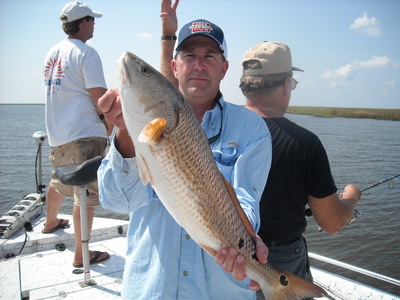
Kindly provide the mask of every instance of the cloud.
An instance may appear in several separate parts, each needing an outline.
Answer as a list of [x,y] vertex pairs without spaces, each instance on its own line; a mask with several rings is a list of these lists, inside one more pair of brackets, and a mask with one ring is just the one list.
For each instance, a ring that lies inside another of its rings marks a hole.
[[332,71],[333,70],[329,70],[321,74],[321,78],[326,79],[330,79],[331,81],[330,83],[332,87],[340,86],[344,86],[345,85],[345,81],[351,78],[356,68],[355,66],[351,64],[347,64],[347,65],[340,67],[336,70]]
[[330,79],[334,79],[347,78],[354,72],[355,68],[355,66],[351,64],[347,64],[347,65],[340,67],[336,70],[333,71],[329,70],[322,74],[321,77],[323,78]]
[[386,56],[380,57],[373,56],[371,60],[365,61],[359,61],[361,62],[356,61],[355,64],[357,65],[361,68],[370,68],[387,66],[389,63],[389,58],[385,57]]
[[352,30],[363,35],[372,36],[377,36],[381,35],[381,23],[374,17],[368,17],[368,16],[367,12],[364,12],[363,17],[360,17],[354,20],[354,22],[348,27]]
[[387,81],[383,83],[384,86],[389,87],[395,87],[396,85],[396,84],[395,80],[389,80],[391,81]]
[[390,61],[389,57],[383,56],[379,57],[373,56],[370,60],[364,61],[355,61],[349,64],[342,66],[335,70],[329,70],[321,74],[321,78],[331,80],[330,85],[334,87],[339,86],[346,86],[346,81],[353,78],[356,71],[360,69],[372,68],[383,67],[389,65]]
[[153,37],[153,35],[151,33],[147,32],[142,32],[144,33],[140,33],[137,35],[140,39],[141,38],[151,41],[152,41]]

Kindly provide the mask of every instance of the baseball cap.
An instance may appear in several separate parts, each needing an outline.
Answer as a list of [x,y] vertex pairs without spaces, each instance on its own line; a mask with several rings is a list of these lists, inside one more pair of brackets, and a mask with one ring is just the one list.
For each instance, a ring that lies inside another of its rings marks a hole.
[[209,21],[203,19],[199,19],[188,23],[181,28],[178,39],[178,44],[176,48],[178,52],[183,42],[192,37],[198,36],[202,36],[207,37],[213,40],[217,43],[221,50],[226,60],[228,54],[226,42],[224,36],[222,29],[218,26]]
[[256,45],[251,48],[244,54],[242,59],[243,71],[243,76],[266,75],[284,73],[292,71],[305,71],[303,70],[292,66],[292,61],[290,48],[286,44],[279,42],[272,42],[266,41]]
[[93,11],[88,7],[86,3],[75,1],[67,4],[62,10],[60,19],[61,19],[63,23],[67,23],[89,16],[96,18],[100,18],[103,14],[101,12]]

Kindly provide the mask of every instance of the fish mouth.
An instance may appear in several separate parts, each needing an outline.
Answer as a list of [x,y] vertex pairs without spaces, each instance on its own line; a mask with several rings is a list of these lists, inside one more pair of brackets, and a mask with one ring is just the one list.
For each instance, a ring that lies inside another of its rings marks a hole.
[[126,51],[121,56],[117,63],[118,71],[118,76],[119,82],[121,82],[122,83],[124,87],[131,87],[132,82],[131,81],[129,73],[129,64],[128,66],[129,61],[133,61],[137,62],[137,58],[133,53]]
[[124,87],[130,87],[131,85],[130,77],[129,76],[128,67],[126,59],[126,55],[123,55],[120,59],[118,63],[118,81],[122,83]]

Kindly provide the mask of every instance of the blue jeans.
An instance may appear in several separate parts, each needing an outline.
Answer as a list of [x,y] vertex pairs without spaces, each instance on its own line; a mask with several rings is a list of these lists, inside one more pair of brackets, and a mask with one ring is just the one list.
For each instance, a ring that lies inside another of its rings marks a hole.
[[[292,242],[284,244],[271,242],[272,243],[266,243],[268,247],[269,251],[268,262],[275,267],[293,274],[304,279],[312,282],[313,280],[310,268],[306,242],[303,236]],[[265,300],[264,296],[263,296],[261,291],[257,291],[257,300]]]

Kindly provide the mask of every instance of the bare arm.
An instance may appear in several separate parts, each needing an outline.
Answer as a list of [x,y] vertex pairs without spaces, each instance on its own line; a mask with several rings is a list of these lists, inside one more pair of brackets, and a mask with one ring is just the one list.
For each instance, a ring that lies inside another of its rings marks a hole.
[[355,185],[347,185],[341,195],[333,194],[324,198],[317,198],[310,196],[308,198],[308,203],[312,211],[314,217],[319,226],[325,231],[331,234],[337,234],[343,229],[345,225],[349,223],[353,216],[353,213],[356,205],[359,201],[361,197],[361,192]]
[[[179,0],[175,0],[173,4],[171,4],[171,0],[162,0],[160,16],[162,20],[162,36],[172,36],[176,35],[178,23],[176,14],[176,10],[179,4]],[[174,49],[176,40],[161,40],[161,61],[160,70],[163,75],[167,78],[178,88],[178,82],[173,73],[171,67],[171,62],[173,58]]]
[[[99,116],[103,115],[103,111],[99,108],[98,103],[99,98],[100,98],[106,93],[107,89],[101,87],[98,87],[89,89],[88,90],[91,96],[92,101],[94,104],[96,108],[97,112]],[[113,129],[113,125],[108,122],[107,122],[105,118],[104,118],[100,120],[104,123],[105,127],[106,125],[107,135],[111,135]]]

